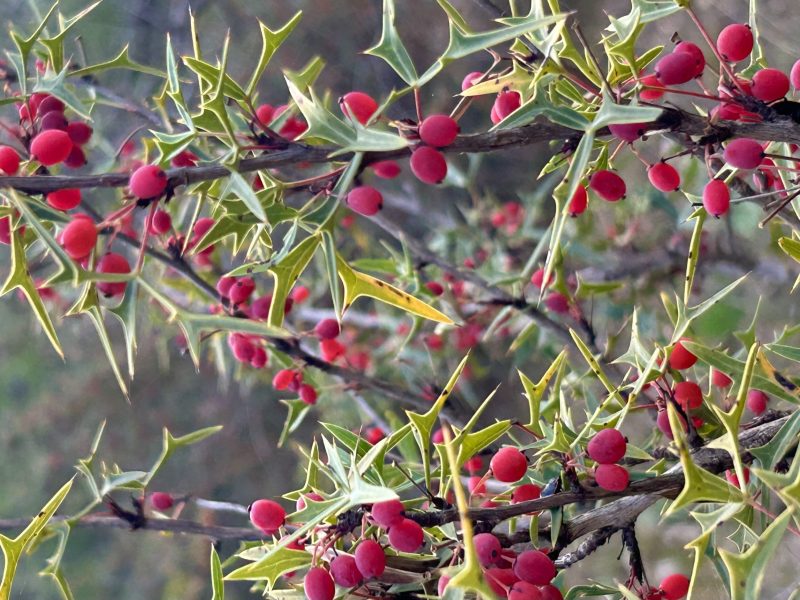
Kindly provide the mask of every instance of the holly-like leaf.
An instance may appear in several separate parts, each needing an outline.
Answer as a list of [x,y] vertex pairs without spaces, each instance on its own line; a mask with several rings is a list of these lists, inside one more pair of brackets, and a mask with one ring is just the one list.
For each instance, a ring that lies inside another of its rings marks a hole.
[[212,596],[211,600],[224,600],[224,590],[223,573],[219,556],[213,543],[211,544],[210,559],[210,565],[212,588]]
[[550,382],[563,365],[567,356],[567,350],[562,350],[538,381],[535,383],[526,376],[522,371],[518,371],[519,376],[529,405],[529,421],[525,426],[538,434],[544,435],[539,421],[541,401]]
[[383,17],[381,38],[376,45],[369,49],[364,53],[381,58],[410,86],[414,85],[418,77],[413,63],[395,27],[395,16],[396,10],[394,0],[383,0]]
[[231,581],[251,580],[266,581],[267,588],[271,589],[281,575],[311,565],[313,558],[311,553],[301,550],[290,549],[283,547],[270,552],[268,561],[263,559],[240,568],[227,575],[225,579]]
[[267,322],[271,327],[281,327],[285,316],[285,302],[292,288],[310,262],[320,243],[320,238],[316,236],[310,236],[294,247],[284,259],[272,266],[269,270],[274,280],[274,285],[271,304]]
[[163,429],[162,450],[159,456],[153,466],[143,479],[143,484],[146,486],[152,479],[170,456],[177,450],[200,442],[222,430],[223,426],[213,426],[197,430],[188,434],[175,438],[166,427]]
[[250,98],[256,89],[261,78],[273,55],[292,32],[299,22],[302,15],[302,11],[298,11],[284,26],[275,31],[271,30],[267,27],[263,23],[259,22],[262,40],[262,47],[258,62],[245,91]]
[[299,427],[310,410],[311,406],[299,399],[294,400],[281,400],[281,403],[288,407],[288,412],[278,442],[278,447],[283,447],[291,434]]

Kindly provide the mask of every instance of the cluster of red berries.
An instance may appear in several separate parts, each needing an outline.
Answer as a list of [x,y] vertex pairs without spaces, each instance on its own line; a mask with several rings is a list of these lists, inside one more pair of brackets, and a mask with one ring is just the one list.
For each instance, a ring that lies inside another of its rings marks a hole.
[[[294,115],[289,115],[282,123],[277,132],[280,136],[290,141],[295,139],[301,135],[309,128],[303,119]],[[269,104],[261,104],[255,111],[256,120],[263,126],[270,126],[279,119],[288,108],[287,104],[280,105],[275,107]]]
[[627,488],[630,478],[627,469],[617,463],[624,457],[627,447],[627,441],[618,429],[603,429],[595,434],[587,445],[587,455],[598,464],[595,468],[595,480],[598,486],[606,490],[616,492],[622,491]]
[[[86,157],[82,147],[89,142],[93,132],[92,127],[80,120],[69,121],[65,116],[66,106],[61,100],[54,96],[44,93],[33,93],[26,102],[19,105],[20,126],[26,131],[27,137],[31,136],[29,148],[31,158],[47,168],[61,163],[70,168],[78,168],[86,164]],[[16,174],[16,169],[10,172],[7,168],[10,164],[4,164],[1,168],[8,175]]]

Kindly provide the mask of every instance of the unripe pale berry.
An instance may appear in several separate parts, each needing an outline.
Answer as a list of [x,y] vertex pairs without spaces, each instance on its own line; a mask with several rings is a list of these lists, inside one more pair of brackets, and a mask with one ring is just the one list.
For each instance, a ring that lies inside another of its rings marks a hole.
[[[106,273],[123,274],[131,272],[131,268],[126,258],[120,254],[109,252],[104,255],[98,262],[97,267],[97,272],[102,273]],[[97,281],[97,288],[101,293],[108,297],[119,296],[124,294],[128,282],[111,282]]]
[[621,491],[628,487],[629,479],[629,473],[624,467],[614,464],[599,464],[595,470],[595,480],[600,488],[610,491]]
[[395,499],[376,503],[372,506],[371,511],[372,520],[380,526],[384,528],[389,528],[401,522],[404,518],[404,505],[398,500]]
[[568,210],[571,217],[576,217],[584,212],[588,205],[588,194],[586,189],[583,185],[579,185],[572,197],[569,204]]
[[748,392],[746,403],[747,408],[756,415],[762,415],[766,410],[769,397],[764,392],[760,390],[753,389]]
[[298,391],[299,398],[305,403],[311,405],[317,404],[316,403],[318,396],[317,392],[315,388],[309,384],[301,384]]
[[722,57],[727,61],[732,62],[737,62],[746,58],[752,51],[754,43],[753,35],[749,26],[744,24],[732,24],[725,27],[720,33],[717,39],[717,49]]
[[75,260],[79,260],[87,256],[93,249],[97,240],[97,232],[94,222],[89,218],[85,216],[76,216],[64,229],[61,236],[61,244],[69,256]]
[[609,464],[616,463],[624,457],[626,451],[627,443],[624,436],[617,429],[609,428],[597,432],[589,442],[587,446],[587,453],[591,459],[600,464]]
[[697,357],[687,350],[682,343],[683,340],[692,341],[682,337],[674,346],[669,355],[669,367],[676,370],[684,370],[693,366],[697,362]]
[[303,585],[304,591],[308,600],[333,600],[335,593],[335,586],[334,581],[328,571],[321,567],[312,567],[306,574],[303,581]]
[[346,200],[346,204],[354,211],[366,216],[370,216],[374,215],[382,208],[383,202],[383,198],[380,192],[376,188],[369,186],[360,186],[352,189],[348,194]]
[[524,454],[517,448],[510,446],[506,446],[497,451],[490,461],[490,467],[495,478],[502,482],[509,483],[519,481],[526,473],[528,466],[527,460]]
[[45,166],[51,166],[59,163],[67,159],[74,145],[66,132],[58,129],[50,129],[52,130],[43,131],[34,137],[30,146],[30,150],[32,157]]
[[255,283],[252,277],[247,276],[237,279],[233,285],[228,289],[228,296],[233,304],[240,304],[246,301],[252,294],[255,289]]
[[722,216],[728,212],[730,205],[730,192],[726,183],[722,180],[714,179],[705,186],[703,192],[703,205],[707,212],[713,216],[718,217]]
[[342,554],[335,557],[330,563],[330,573],[335,583],[340,586],[347,588],[354,587],[360,584],[363,579],[362,575],[357,566],[355,559],[351,556]]
[[88,143],[93,133],[92,127],[85,123],[80,121],[77,121],[68,123],[66,131],[74,145],[82,146]]
[[625,197],[626,191],[626,185],[623,179],[617,173],[607,170],[595,171],[590,180],[590,188],[603,199],[610,202],[616,202]]
[[790,86],[790,81],[786,74],[777,69],[771,68],[766,68],[758,71],[753,75],[752,82],[752,95],[761,100],[768,103],[773,102],[782,98],[789,92]]
[[646,131],[648,123],[632,123],[628,124],[615,124],[609,125],[609,129],[611,132],[617,139],[630,143],[642,137]]
[[0,174],[10,175],[14,175],[18,172],[20,161],[20,156],[14,148],[7,146],[0,146]]
[[150,226],[151,232],[158,234],[164,234],[170,231],[172,224],[171,216],[167,211],[159,209],[154,214]]
[[77,207],[81,201],[81,189],[67,188],[54,191],[47,194],[46,199],[47,203],[52,207],[58,210],[67,211]]
[[340,333],[340,327],[338,321],[332,318],[328,318],[318,322],[314,329],[314,332],[318,339],[322,340],[327,339],[334,339],[338,337]]
[[149,497],[150,504],[157,510],[162,511],[167,510],[173,506],[174,502],[172,497],[169,493],[161,492],[153,492]]
[[729,142],[726,146],[724,152],[724,158],[727,163],[735,168],[746,169],[755,169],[760,165],[764,156],[763,148],[760,142],[749,138],[738,138]]
[[373,170],[376,176],[385,179],[394,179],[401,173],[401,169],[398,163],[393,160],[383,160],[371,164],[370,166]]
[[790,72],[790,80],[791,84],[796,90],[800,90],[800,59],[794,63]]
[[496,563],[501,555],[502,547],[497,537],[490,533],[482,533],[474,536],[473,540],[478,559],[480,563],[483,567],[487,567]]
[[286,515],[285,511],[282,506],[273,500],[265,499],[261,499],[252,503],[249,508],[249,513],[250,519],[254,526],[260,529],[265,533],[269,535],[277,531],[284,523]]
[[656,76],[661,83],[665,86],[679,85],[692,80],[696,75],[696,60],[691,54],[684,52],[673,52],[661,58],[656,64],[654,69]]
[[145,199],[149,199],[158,197],[165,191],[168,181],[166,174],[163,169],[157,165],[145,165],[138,168],[131,176],[129,182],[129,188],[132,195],[138,198]]
[[535,484],[527,483],[515,488],[512,493],[511,503],[513,504],[538,499],[541,495],[541,488]]
[[663,593],[664,600],[679,600],[683,598],[688,594],[690,585],[690,580],[685,576],[681,574],[672,574],[663,579],[660,584],[659,588]]
[[378,110],[378,104],[372,97],[365,93],[358,91],[354,91],[346,94],[340,99],[340,104],[344,114],[359,121],[362,125],[367,123],[372,115]]
[[443,154],[434,148],[427,146],[422,146],[415,149],[412,153],[410,160],[410,166],[413,173],[418,179],[425,183],[432,184],[437,184],[442,182],[447,174],[447,163]]
[[703,402],[703,396],[701,388],[697,383],[690,381],[684,381],[676,384],[673,393],[676,401],[686,410],[699,408]]
[[544,585],[549,584],[556,575],[556,567],[552,560],[545,554],[538,550],[529,550],[521,553],[517,556],[513,566],[514,573],[522,580],[537,585]]
[[357,547],[354,553],[356,565],[362,576],[366,579],[370,579],[380,577],[385,570],[386,564],[386,557],[383,549],[379,543],[371,539],[367,539],[360,543]]
[[665,162],[658,162],[649,167],[647,173],[651,185],[660,191],[665,192],[672,192],[678,190],[680,185],[680,176],[677,170],[671,165]]
[[397,550],[403,552],[412,553],[417,551],[423,543],[424,539],[424,533],[422,527],[413,520],[404,518],[400,522],[395,524],[389,528],[388,537],[390,545]]
[[427,117],[422,121],[419,127],[419,135],[421,140],[426,144],[436,147],[442,147],[449,146],[456,138],[460,130],[456,121],[448,115],[440,114],[435,114]]
[[732,384],[732,380],[729,376],[722,372],[716,369],[712,369],[711,376],[711,381],[714,386],[722,388],[727,388]]
[[695,63],[694,77],[698,77],[702,74],[706,64],[704,55],[701,49],[695,43],[684,41],[677,44],[673,52],[676,53],[685,53],[690,55],[693,59]]
[[526,581],[520,581],[514,583],[509,589],[507,596],[508,600],[541,600],[542,596],[538,587]]

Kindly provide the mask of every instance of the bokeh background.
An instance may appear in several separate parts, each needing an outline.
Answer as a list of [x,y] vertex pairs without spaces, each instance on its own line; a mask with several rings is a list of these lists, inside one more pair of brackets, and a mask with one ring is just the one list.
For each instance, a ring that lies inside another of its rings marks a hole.
[[[162,426],[180,434],[209,425],[224,424],[222,433],[176,455],[154,483],[156,488],[247,504],[254,498],[279,495],[301,481],[298,454],[294,447],[276,448],[284,414],[266,380],[243,386],[220,377],[208,361],[198,373],[167,337],[143,327],[130,404],[121,397],[91,325],[83,318],[62,319],[57,326],[68,358],[62,363],[39,332],[24,303],[12,294],[0,301],[0,517],[30,516],[73,473],[76,460],[86,454],[100,422],[108,421],[99,456],[126,469],[147,469],[160,451]],[[216,56],[229,29],[232,35],[231,73],[244,79],[261,44],[255,18],[275,27],[281,25],[298,10],[304,10],[303,21],[275,59],[261,86],[261,98],[274,104],[284,103],[287,96],[278,67],[298,69],[316,54],[328,63],[319,84],[337,94],[361,88],[381,97],[399,83],[381,61],[358,54],[378,40],[382,2],[376,0],[192,0],[206,56]],[[73,532],[63,566],[77,598],[178,599],[209,597],[208,541],[198,538],[78,529]],[[129,43],[132,57],[141,63],[163,67],[165,35],[170,34],[177,52],[189,52],[188,2],[184,0],[107,0],[76,28],[81,50],[91,63],[112,56]],[[769,258],[753,266],[758,276],[705,325],[718,333],[746,325],[759,290],[772,295],[764,330],[797,321],[794,303],[785,295],[793,275]],[[657,510],[642,516],[637,531],[653,580],[677,568],[688,573],[691,558],[682,545],[695,536],[695,527],[677,522],[659,527]],[[447,44],[447,22],[434,0],[398,0],[400,31],[417,64],[428,65]],[[532,192],[542,160],[542,149],[530,149],[487,159],[483,184],[494,198],[513,199]],[[759,23],[771,65],[787,69],[800,53],[796,36],[800,22],[794,1],[761,0]],[[493,408],[505,416],[524,410],[513,377],[513,359],[480,353],[486,389],[503,380],[507,387]],[[37,575],[51,546],[24,560],[14,588],[14,598],[57,599],[54,586]],[[624,567],[615,560],[620,544],[616,541],[570,570],[567,581],[626,576]],[[576,9],[590,39],[597,39],[604,12],[620,15],[628,11],[626,1],[564,0],[564,9]],[[351,424],[358,413],[346,395],[331,395],[295,435],[302,444],[311,440],[314,419]],[[798,545],[792,540],[781,549],[765,598],[785,599],[796,580],[796,569],[784,569],[800,560]],[[747,18],[748,2],[696,0],[696,8],[711,31]],[[446,70],[424,93],[424,102],[443,107],[467,71],[488,66],[486,57]],[[0,19],[27,34],[47,4],[40,0],[4,0],[0,5]],[[113,145],[143,123],[138,117],[114,108],[98,107],[94,120]],[[151,77],[115,72],[102,75],[102,84],[126,97],[140,99],[155,93],[157,82]],[[488,26],[488,13],[473,0],[452,0],[476,28]],[[658,25],[651,38],[665,44],[674,30],[693,31],[685,18],[678,16]],[[708,289],[742,271],[740,267],[728,265],[708,275]],[[738,236],[738,242],[761,251],[769,240],[756,232]],[[701,598],[723,598],[711,571],[706,572],[708,583]],[[61,0],[62,11],[70,15],[89,3],[73,0]],[[229,598],[248,598],[247,585],[228,585]],[[0,250],[0,271],[8,269],[7,250]],[[78,491],[66,506],[74,510],[83,491]],[[217,521],[244,525],[242,519],[227,517]],[[528,363],[529,374],[536,374],[543,365]],[[3,34],[0,49],[11,48],[10,40]],[[661,281],[667,290],[678,278]],[[71,46],[78,57],[79,44]]]

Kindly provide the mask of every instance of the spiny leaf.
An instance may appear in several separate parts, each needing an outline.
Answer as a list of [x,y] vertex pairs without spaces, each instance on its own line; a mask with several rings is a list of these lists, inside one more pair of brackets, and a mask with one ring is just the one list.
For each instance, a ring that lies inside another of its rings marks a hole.
[[301,242],[282,260],[268,269],[274,280],[274,285],[271,304],[267,322],[271,327],[281,327],[285,316],[285,302],[292,288],[310,262],[320,243],[320,238],[316,236],[310,236]]
[[260,56],[256,67],[245,90],[248,97],[251,97],[256,89],[261,78],[272,57],[298,24],[302,15],[302,11],[298,11],[284,26],[275,31],[271,30],[259,20],[259,24],[262,40],[262,47]]
[[418,78],[416,70],[410,57],[398,34],[395,24],[395,0],[383,0],[383,18],[381,38],[376,45],[369,49],[364,53],[381,58],[392,67],[392,68],[408,85],[413,86]]

